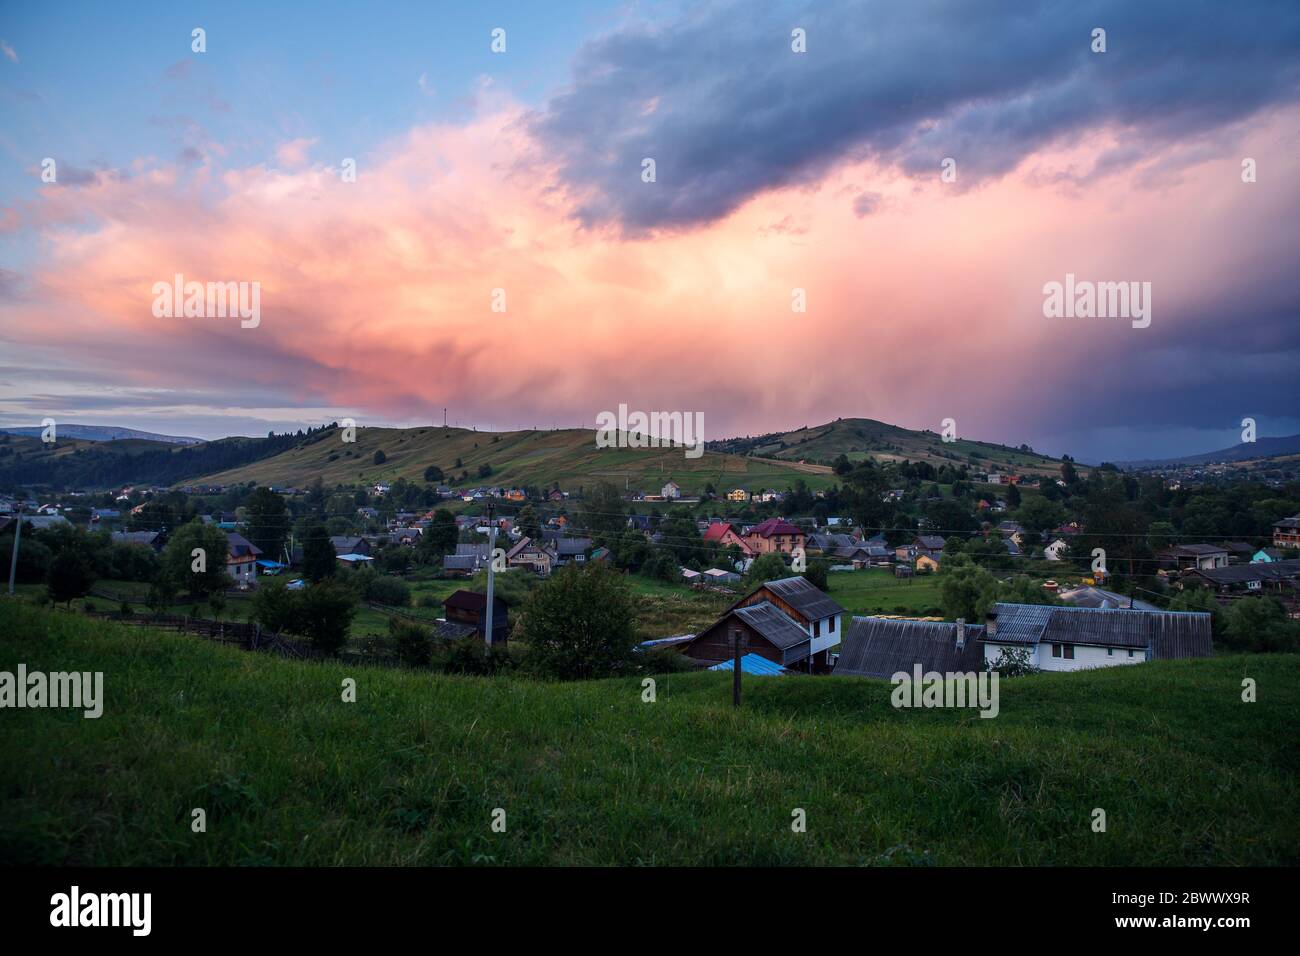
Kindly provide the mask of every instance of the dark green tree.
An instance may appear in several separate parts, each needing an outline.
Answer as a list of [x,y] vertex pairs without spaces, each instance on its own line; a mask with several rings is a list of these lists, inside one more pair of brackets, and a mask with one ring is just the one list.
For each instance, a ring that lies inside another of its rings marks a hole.
[[572,564],[562,568],[531,595],[524,608],[522,638],[529,648],[529,659],[543,674],[563,679],[580,679],[607,676],[627,671],[632,665],[633,649],[636,643],[634,607],[631,595],[622,575],[599,564],[584,569]]

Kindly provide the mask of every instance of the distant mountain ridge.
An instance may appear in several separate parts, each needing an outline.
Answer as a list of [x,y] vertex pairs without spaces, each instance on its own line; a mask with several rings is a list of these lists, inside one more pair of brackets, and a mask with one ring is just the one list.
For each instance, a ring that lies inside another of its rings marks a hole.
[[[201,444],[206,440],[198,438],[166,435],[117,426],[101,426],[70,423],[57,423],[55,437],[93,441],[144,440],[173,444],[186,445]],[[0,433],[36,437],[41,436],[45,428],[39,426],[0,426]]]
[[1117,462],[1120,467],[1136,469],[1238,462],[1300,454],[1300,434],[1277,438],[1259,438],[1253,443],[1240,443],[1225,449],[1200,454],[1164,459],[1137,460]]

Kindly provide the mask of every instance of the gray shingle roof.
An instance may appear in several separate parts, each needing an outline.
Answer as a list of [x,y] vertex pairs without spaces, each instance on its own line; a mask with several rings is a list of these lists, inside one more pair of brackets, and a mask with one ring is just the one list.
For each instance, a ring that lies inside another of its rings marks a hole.
[[765,586],[771,593],[779,597],[810,621],[817,620],[844,613],[845,609],[801,575],[767,582]]
[[965,625],[963,647],[957,648],[957,627],[955,623],[884,619],[871,617],[854,617],[845,635],[833,675],[889,678],[900,671],[911,674],[915,665],[920,664],[923,672],[978,672],[984,669],[982,645],[978,642],[986,630],[981,625]]

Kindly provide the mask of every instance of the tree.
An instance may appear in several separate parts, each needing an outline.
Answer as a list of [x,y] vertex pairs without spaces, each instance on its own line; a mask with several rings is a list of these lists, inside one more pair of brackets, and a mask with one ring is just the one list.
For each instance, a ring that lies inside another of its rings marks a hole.
[[972,623],[982,621],[998,599],[998,582],[989,571],[974,564],[964,553],[952,556],[945,561],[941,576],[940,593],[945,617],[954,620],[960,618]]
[[288,590],[284,581],[278,578],[269,578],[255,591],[252,601],[252,618],[267,630],[276,633],[287,631],[292,632],[298,630],[299,611],[298,596],[300,592]]
[[94,568],[91,562],[81,550],[74,547],[67,547],[56,553],[50,563],[47,574],[47,589],[50,600],[55,603],[66,603],[70,605],[71,600],[84,596],[95,582]]
[[380,465],[386,462],[387,457],[384,451],[381,449],[374,452],[372,460],[374,465]]
[[1066,519],[1066,511],[1061,505],[1040,496],[1035,496],[1025,500],[1016,513],[1017,519],[1026,529],[1041,533],[1055,529]]
[[318,521],[312,523],[308,528],[305,535],[303,554],[303,572],[309,581],[316,583],[334,575],[337,569],[336,554],[326,527]]
[[162,553],[160,574],[170,580],[177,590],[185,590],[196,599],[202,600],[212,593],[225,590],[233,583],[225,569],[229,546],[226,533],[214,525],[204,524],[197,519],[177,529]]
[[585,494],[579,516],[582,526],[592,538],[597,546],[611,547],[626,526],[627,520],[623,507],[623,503],[617,488],[609,482],[600,482],[589,493]]
[[430,465],[424,469],[423,478],[426,483],[437,483],[443,481],[444,475],[442,469],[435,465]]
[[346,643],[349,629],[356,612],[356,596],[352,589],[337,580],[330,579],[314,583],[298,594],[299,610],[296,625],[301,633],[308,637],[317,649],[330,654],[337,653]]
[[288,535],[290,521],[285,498],[266,487],[258,487],[245,503],[247,528],[249,541],[260,549],[266,557],[278,559]]
[[524,608],[522,639],[528,644],[530,659],[542,673],[564,679],[586,679],[619,673],[629,669],[636,641],[633,600],[622,575],[597,563],[585,569],[571,563],[562,568],[531,595]]
[[411,667],[426,667],[430,664],[432,648],[429,632],[424,626],[394,617],[388,620],[389,635],[393,642],[398,659],[405,665]]
[[536,512],[531,505],[525,505],[519,512],[515,525],[522,535],[534,539],[539,538],[541,533],[540,521]]
[[818,558],[808,562],[807,567],[802,576],[812,584],[824,592],[829,591],[828,578],[830,563],[824,559]]
[[778,553],[767,553],[758,557],[752,562],[744,579],[744,586],[748,589],[756,588],[772,580],[776,580],[790,576],[790,570]]
[[1284,607],[1273,597],[1241,598],[1228,605],[1223,612],[1223,643],[1225,647],[1237,651],[1290,653],[1300,647],[1300,625],[1288,620]]
[[1017,484],[1012,484],[1007,487],[1006,498],[1008,507],[1015,509],[1020,506],[1022,499],[1022,495]]
[[459,535],[454,515],[446,509],[437,509],[429,524],[423,531],[417,544],[418,553],[422,563],[431,563],[454,551]]

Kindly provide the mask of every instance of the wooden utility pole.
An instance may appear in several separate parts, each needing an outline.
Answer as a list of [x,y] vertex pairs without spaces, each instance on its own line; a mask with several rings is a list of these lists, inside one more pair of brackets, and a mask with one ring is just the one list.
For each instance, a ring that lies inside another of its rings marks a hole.
[[17,523],[15,529],[14,543],[12,553],[8,592],[10,596],[14,596],[15,590],[16,569],[18,557],[19,541],[22,524],[22,506],[20,505],[17,510],[16,519]]
[[496,534],[496,527],[493,515],[494,509],[494,503],[489,500],[488,507],[489,533],[489,548],[487,578],[486,614],[484,635],[485,643],[485,654],[490,654],[492,648],[494,607],[494,557]]
[[732,630],[733,652],[733,708],[739,708],[741,704],[741,683],[742,667],[741,662],[742,652],[745,642],[744,631],[736,625]]

